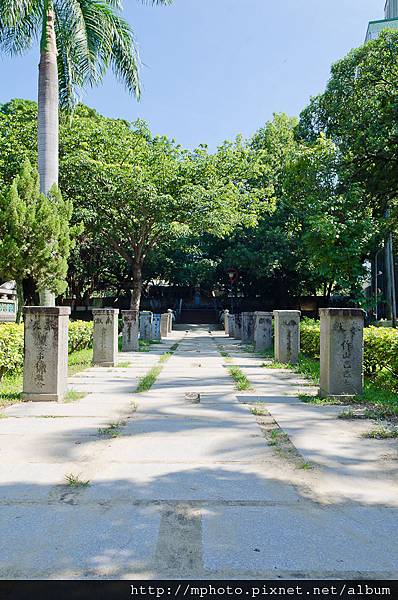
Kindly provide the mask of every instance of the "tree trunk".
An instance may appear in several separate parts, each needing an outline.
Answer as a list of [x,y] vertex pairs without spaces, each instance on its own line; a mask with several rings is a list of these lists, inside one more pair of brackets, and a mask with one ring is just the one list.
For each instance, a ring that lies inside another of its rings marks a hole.
[[130,310],[133,311],[132,320],[132,333],[134,349],[137,350],[139,349],[139,343],[138,339],[139,335],[139,311],[141,298],[142,288],[142,270],[141,261],[139,258],[135,258],[132,267],[132,289]]
[[[38,164],[40,179],[40,191],[47,195],[54,184],[58,184],[59,161],[58,157],[59,141],[59,117],[58,113],[59,99],[56,39],[54,25],[55,17],[51,2],[49,1],[43,29],[41,43],[41,51],[39,67],[38,94]],[[40,295],[40,305],[55,306],[55,295],[49,291],[42,291]]]

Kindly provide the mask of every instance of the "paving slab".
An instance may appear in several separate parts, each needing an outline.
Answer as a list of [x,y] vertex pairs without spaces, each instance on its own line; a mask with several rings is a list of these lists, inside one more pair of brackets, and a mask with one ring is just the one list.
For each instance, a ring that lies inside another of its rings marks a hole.
[[[69,379],[72,388],[88,392],[84,398],[72,403],[27,403],[8,407],[0,424],[0,578],[88,579],[95,578],[133,579],[182,578],[212,579],[330,577],[397,577],[397,494],[392,467],[389,481],[378,472],[384,453],[394,454],[393,444],[374,452],[374,441],[358,438],[362,423],[352,427],[337,420],[337,409],[324,412],[300,403],[297,394],[308,388],[302,378],[287,370],[264,369],[264,360],[248,353],[222,333],[196,327],[186,335],[176,331],[165,344],[149,348],[149,352],[119,354],[119,361],[131,361],[130,368],[93,369]],[[262,403],[295,443],[300,460],[316,462],[316,470],[301,471],[269,445],[248,404]],[[166,363],[150,392],[135,393],[138,379],[178,340],[178,349]],[[254,391],[237,392],[218,348],[225,347],[255,386]],[[113,438],[99,435],[98,429],[118,420],[126,421]],[[89,481],[88,487],[76,488],[66,484],[67,473]],[[201,393],[201,404],[187,404],[186,392]]]
[[[210,508],[202,518],[204,545],[204,568],[213,571],[230,570],[253,573],[268,570],[278,575],[285,572],[307,575],[313,573],[326,572],[337,577],[343,573],[352,573],[371,574],[377,569],[389,577],[398,575],[398,539],[393,539],[385,526],[375,538],[365,518],[353,520],[351,514],[329,509],[297,505],[286,506],[257,507],[218,507]],[[397,511],[393,516],[389,511],[384,514],[391,528],[396,526]]]

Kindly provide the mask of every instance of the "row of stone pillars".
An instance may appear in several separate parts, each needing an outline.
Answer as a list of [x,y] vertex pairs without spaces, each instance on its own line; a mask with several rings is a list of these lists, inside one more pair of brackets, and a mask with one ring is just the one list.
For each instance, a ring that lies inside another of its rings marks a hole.
[[[24,312],[24,366],[23,397],[24,401],[62,401],[66,393],[68,366],[68,328],[70,307],[25,307]],[[172,330],[173,312],[170,308],[167,313],[156,315],[148,311],[138,314],[132,311],[121,311],[123,323],[122,344],[122,352],[138,351],[138,329],[140,333],[140,338],[145,340],[166,338]],[[117,364],[118,344],[118,309],[104,308],[106,309],[93,309],[93,365],[104,367],[113,367]]]
[[[320,308],[320,395],[324,397],[351,398],[363,392],[363,341],[364,313],[363,309],[339,308]],[[231,337],[241,339],[243,344],[253,344],[256,351],[262,352],[274,347],[274,357],[277,362],[288,364],[297,364],[300,352],[300,311],[290,310],[277,310],[272,312],[248,312],[232,315],[226,310],[224,314],[225,333]]]

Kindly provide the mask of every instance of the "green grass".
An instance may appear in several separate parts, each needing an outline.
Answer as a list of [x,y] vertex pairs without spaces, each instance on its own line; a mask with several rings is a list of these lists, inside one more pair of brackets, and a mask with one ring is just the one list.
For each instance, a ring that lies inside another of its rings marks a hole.
[[139,351],[142,352],[149,352],[151,348],[152,345],[162,344],[161,340],[141,340],[140,338],[139,343]]
[[398,439],[398,428],[392,428],[381,425],[379,425],[370,431],[363,434],[362,435],[363,438],[368,438],[381,440],[386,439]]
[[126,361],[124,362],[120,362],[116,364],[117,368],[128,368],[132,366],[131,363],[131,362]]
[[252,389],[250,382],[246,376],[238,366],[232,366],[227,368],[235,383],[236,390],[242,391]]
[[5,407],[11,404],[19,402],[21,399],[21,395],[23,384],[23,377],[22,373],[16,373],[18,374],[6,375],[1,379],[0,385],[0,407]]
[[93,351],[91,347],[90,349],[86,349],[77,351],[69,355],[68,360],[68,375],[72,376],[92,366]]
[[123,422],[113,422],[108,426],[104,428],[100,428],[98,429],[98,433],[100,436],[104,436],[108,438],[115,438],[119,436],[121,432],[120,429],[125,423]]
[[82,488],[86,487],[90,484],[90,480],[82,480],[79,475],[69,474],[68,473],[65,477],[67,485],[74,488]]
[[71,389],[69,390],[68,390],[65,396],[65,402],[69,403],[77,401],[85,397],[88,394],[85,392],[83,392],[72,389]]
[[162,365],[156,365],[149,370],[147,374],[139,379],[138,384],[136,391],[137,393],[141,393],[147,391],[152,387],[162,370]]
[[266,408],[259,408],[254,406],[250,409],[252,414],[256,416],[263,416],[267,415],[268,412]]
[[174,352],[178,347],[178,342],[172,345],[169,350],[165,352],[161,355],[157,364],[148,371],[148,373],[139,379],[137,388],[135,393],[141,393],[147,391],[152,387],[162,370],[165,363],[170,359]]
[[[23,373],[14,373],[16,374],[5,375],[0,382],[0,408],[16,403],[21,402],[21,394],[23,386]],[[68,375],[71,376],[90,367],[92,360],[92,349],[85,349],[74,352],[68,356]],[[69,401],[74,401],[81,398],[74,397],[74,390],[70,390],[71,395]],[[66,401],[68,401],[68,395],[67,394]],[[79,392],[75,392],[77,395]]]
[[173,352],[171,352],[167,351],[160,356],[159,361],[160,364],[163,364],[169,360],[173,354]]
[[[398,417],[398,393],[379,386],[370,379],[365,377],[364,391],[362,395],[356,397],[350,401],[351,404],[367,406],[373,408],[386,411],[385,417]],[[311,384],[315,385],[319,385],[320,369],[320,361],[301,354],[298,365],[284,365],[282,366],[302,375],[308,379]],[[331,398],[322,398],[305,394],[299,397],[304,402],[312,404],[325,405],[336,405],[347,404],[347,400],[342,401]],[[270,366],[265,364],[265,368],[280,368]]]

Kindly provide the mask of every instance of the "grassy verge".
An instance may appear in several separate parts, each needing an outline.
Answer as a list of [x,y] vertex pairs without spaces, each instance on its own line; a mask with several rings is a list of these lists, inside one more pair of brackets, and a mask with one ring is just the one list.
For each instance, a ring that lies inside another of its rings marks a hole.
[[235,383],[235,388],[240,391],[248,390],[253,389],[251,383],[241,369],[237,366],[231,366],[227,368],[229,372]]
[[161,355],[157,364],[150,369],[144,376],[139,379],[137,388],[135,393],[141,393],[147,391],[152,387],[162,370],[164,365],[171,357],[174,353],[178,346],[178,343],[174,343],[169,350]]
[[[370,410],[364,412],[364,418],[398,418],[398,393],[386,389],[377,385],[369,378],[365,378],[364,390],[363,394],[354,398],[349,404],[366,407]],[[320,369],[320,361],[300,354],[299,365],[280,365],[276,363],[264,364],[265,368],[271,368],[276,366],[290,369],[304,376],[314,385],[319,385]],[[303,402],[322,405],[334,405],[347,404],[347,401],[342,402],[338,400],[318,397],[319,396],[301,395],[300,397]]]
[[[19,402],[20,402],[23,383],[23,373],[18,373],[16,374],[8,375],[4,376],[0,383],[0,408]],[[69,355],[68,375],[71,376],[91,366],[92,356],[92,349],[83,349],[75,352]],[[66,396],[66,401],[74,401],[83,397],[80,392],[71,389]]]

